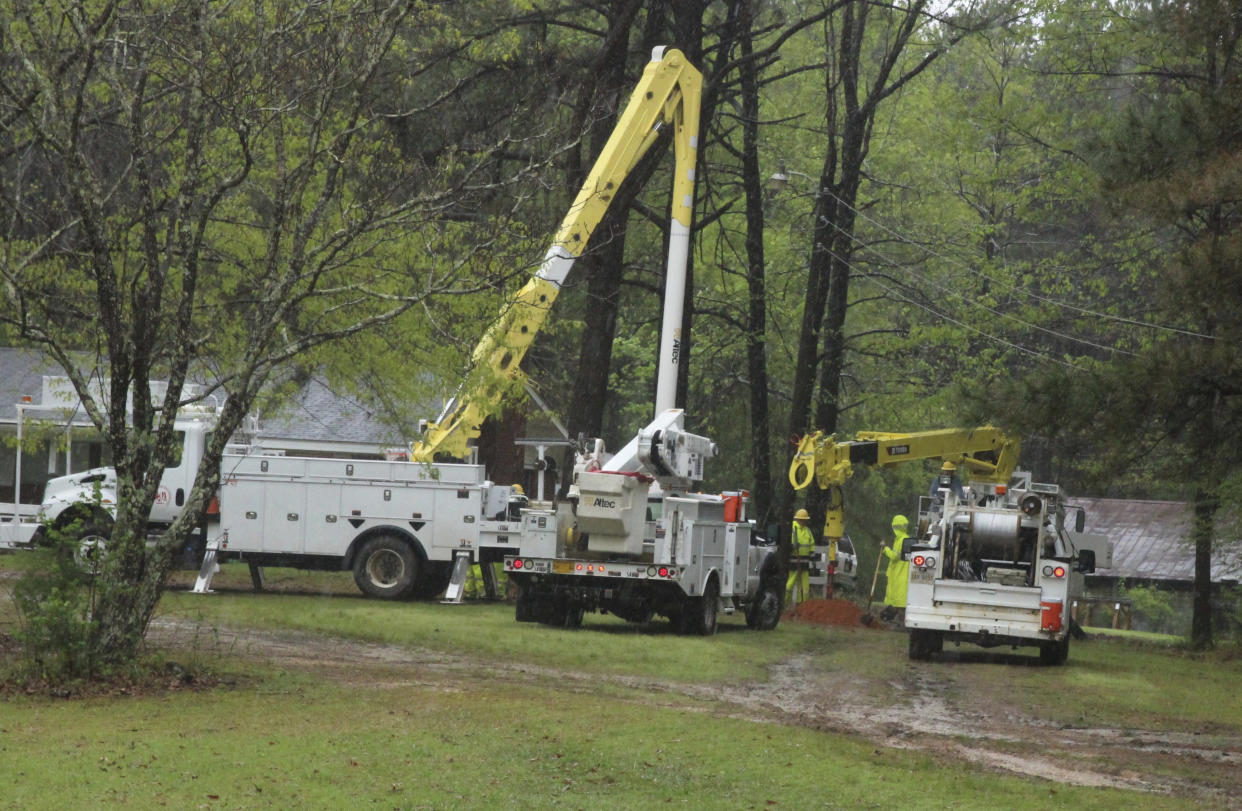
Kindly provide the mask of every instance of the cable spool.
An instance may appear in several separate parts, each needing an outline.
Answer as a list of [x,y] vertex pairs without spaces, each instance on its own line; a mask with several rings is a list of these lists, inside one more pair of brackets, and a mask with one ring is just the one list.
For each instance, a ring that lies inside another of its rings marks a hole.
[[1015,512],[976,512],[972,514],[970,525],[972,550],[978,557],[996,560],[1016,560],[1019,552],[1020,515]]
[[1020,508],[1022,513],[1030,517],[1034,517],[1039,514],[1043,505],[1042,499],[1038,495],[1030,494],[1021,499]]

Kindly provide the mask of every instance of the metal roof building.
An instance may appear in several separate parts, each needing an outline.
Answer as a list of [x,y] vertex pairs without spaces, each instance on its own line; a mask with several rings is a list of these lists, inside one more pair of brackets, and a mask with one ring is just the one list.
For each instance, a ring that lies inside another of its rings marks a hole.
[[[1144,581],[1194,582],[1194,549],[1190,541],[1193,516],[1190,503],[1174,501],[1075,498],[1069,504],[1086,509],[1086,531],[1108,535],[1113,542],[1113,567],[1097,569],[1095,577]],[[1234,538],[1216,544],[1212,561],[1212,582],[1237,584],[1242,578],[1242,539]]]

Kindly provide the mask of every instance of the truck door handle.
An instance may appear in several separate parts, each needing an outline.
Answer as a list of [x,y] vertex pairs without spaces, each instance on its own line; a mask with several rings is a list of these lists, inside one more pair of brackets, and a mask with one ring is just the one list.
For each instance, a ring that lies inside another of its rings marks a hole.
[[183,506],[185,501],[183,488],[177,488],[175,496],[175,502],[177,506]]

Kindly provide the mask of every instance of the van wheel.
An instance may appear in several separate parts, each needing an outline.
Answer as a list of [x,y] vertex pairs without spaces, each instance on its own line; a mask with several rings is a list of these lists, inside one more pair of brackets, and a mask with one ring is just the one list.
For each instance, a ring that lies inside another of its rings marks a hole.
[[354,570],[354,579],[361,591],[366,595],[383,599],[402,599],[410,593],[417,578],[418,570],[418,559],[410,545],[397,537],[389,535],[381,535],[372,538],[364,543],[355,561]]

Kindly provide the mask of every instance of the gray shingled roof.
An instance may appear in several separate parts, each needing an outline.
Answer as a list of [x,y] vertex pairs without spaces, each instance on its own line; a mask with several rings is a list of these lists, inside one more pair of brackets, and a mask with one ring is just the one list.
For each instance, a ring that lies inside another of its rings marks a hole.
[[[1113,567],[1097,569],[1097,576],[1143,580],[1194,581],[1194,550],[1189,541],[1192,519],[1191,507],[1186,502],[1109,499],[1076,498],[1071,500],[1071,505],[1085,508],[1087,516],[1085,531],[1108,535],[1113,542]],[[1242,580],[1242,542],[1234,538],[1231,542],[1218,543],[1212,560],[1212,581],[1217,582]]]
[[[374,414],[349,396],[335,393],[320,381],[312,378],[288,406],[270,415],[262,415],[259,436],[267,439],[327,440],[373,444],[378,447],[404,444],[399,432],[379,421]],[[23,396],[30,396],[36,404],[42,402],[43,376],[64,376],[64,369],[38,350],[8,347],[0,347],[0,421],[11,423],[17,420],[17,404]]]
[[305,440],[325,440],[399,446],[406,444],[399,432],[392,427],[381,423],[373,412],[350,396],[336,393],[320,380],[311,378],[302,388],[298,396],[277,413],[261,415],[258,437]]
[[38,350],[7,347],[0,347],[0,420],[8,422],[17,421],[17,405],[23,396],[31,396],[36,404],[42,399],[43,376],[64,376],[64,369]]

